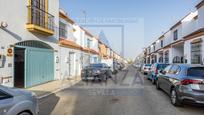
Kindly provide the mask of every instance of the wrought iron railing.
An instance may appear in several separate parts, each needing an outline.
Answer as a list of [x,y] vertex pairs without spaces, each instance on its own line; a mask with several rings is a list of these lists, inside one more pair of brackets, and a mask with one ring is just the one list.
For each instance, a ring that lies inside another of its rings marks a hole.
[[29,14],[28,23],[28,24],[32,24],[37,25],[46,29],[48,29],[54,31],[54,16],[43,10],[35,6],[27,6]]

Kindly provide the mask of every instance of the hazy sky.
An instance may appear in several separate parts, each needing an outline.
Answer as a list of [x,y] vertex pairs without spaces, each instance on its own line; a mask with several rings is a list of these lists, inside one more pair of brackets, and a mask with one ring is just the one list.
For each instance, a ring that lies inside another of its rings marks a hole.
[[[164,32],[177,21],[186,15],[190,12],[195,10],[195,5],[201,0],[60,0],[60,7],[66,11],[68,15],[81,25],[85,25],[86,28],[96,35],[102,30],[104,31],[113,49],[120,53],[121,53],[121,43],[122,35],[124,34],[125,57],[134,59],[138,54],[142,52],[142,48],[148,45],[160,36],[162,32]],[[84,22],[85,15],[84,15],[83,11],[86,11],[86,24]],[[125,30],[122,32],[123,28]]]

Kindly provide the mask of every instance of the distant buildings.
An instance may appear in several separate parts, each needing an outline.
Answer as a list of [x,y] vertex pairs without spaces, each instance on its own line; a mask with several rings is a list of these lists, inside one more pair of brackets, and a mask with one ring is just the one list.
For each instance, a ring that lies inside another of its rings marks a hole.
[[149,46],[144,49],[143,54],[144,55],[143,59],[144,63],[156,63],[154,62],[163,63],[179,63],[198,64],[202,64],[204,60],[204,41],[203,43],[204,37],[204,1],[202,1],[196,6],[197,10],[194,12],[192,12],[187,15],[171,27],[168,31],[163,34],[157,39]]

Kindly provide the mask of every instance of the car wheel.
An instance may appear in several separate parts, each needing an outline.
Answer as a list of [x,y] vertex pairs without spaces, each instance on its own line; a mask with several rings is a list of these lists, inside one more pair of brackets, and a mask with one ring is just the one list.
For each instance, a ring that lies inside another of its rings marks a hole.
[[159,82],[160,81],[156,80],[156,89],[160,90]]
[[17,115],[33,115],[31,113],[27,112],[22,112]]
[[173,90],[172,88],[171,93],[170,97],[171,95],[170,99],[171,97],[171,103],[175,106],[181,106],[181,103],[179,99],[178,100],[178,96],[174,88]]

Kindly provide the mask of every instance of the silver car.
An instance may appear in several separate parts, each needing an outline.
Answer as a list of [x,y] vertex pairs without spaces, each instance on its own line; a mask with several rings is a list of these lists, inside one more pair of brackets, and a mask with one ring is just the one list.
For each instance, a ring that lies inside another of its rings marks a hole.
[[142,68],[142,72],[144,75],[148,75],[150,73],[151,69],[151,64],[144,64]]
[[156,85],[157,89],[161,89],[160,88],[169,94],[171,99],[171,103],[176,106],[178,106],[182,104],[182,102],[187,102],[199,104],[204,104],[204,66],[200,65],[196,65],[178,64],[168,65],[158,76],[158,80],[157,78]]
[[38,101],[36,96],[35,93],[34,93],[27,91],[19,89],[5,87],[5,86],[0,85],[0,115],[37,115],[39,111],[38,105]]

